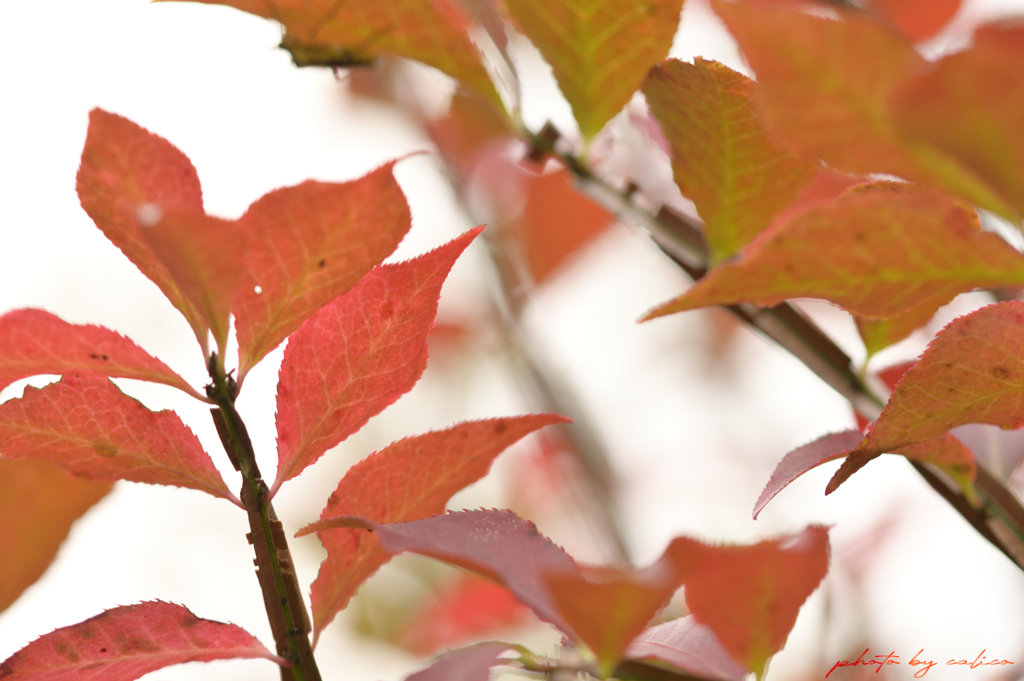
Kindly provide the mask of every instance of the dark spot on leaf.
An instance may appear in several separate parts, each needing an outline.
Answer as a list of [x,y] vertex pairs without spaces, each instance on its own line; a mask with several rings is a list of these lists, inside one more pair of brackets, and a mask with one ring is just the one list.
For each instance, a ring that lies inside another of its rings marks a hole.
[[104,361],[105,359],[105,361],[109,359],[108,355],[104,354],[101,356]]
[[99,456],[109,458],[115,456],[117,453],[117,449],[109,445],[99,444],[97,443],[92,445],[94,450]]
[[190,628],[195,626],[200,623],[200,619],[196,617],[192,616],[184,616],[179,623],[182,628]]
[[120,653],[128,655],[147,653],[156,653],[161,651],[161,648],[152,641],[136,637],[131,637],[126,642],[119,646]]
[[54,644],[54,651],[62,657],[73,663],[78,662],[81,658],[69,644],[65,641],[59,641]]
[[0,679],[1,679],[14,674],[14,670],[8,662],[3,663],[5,664],[0,665]]
[[504,421],[500,421],[495,424],[494,428],[494,432],[497,434],[503,433],[507,429],[507,425]]
[[326,265],[326,261],[325,259],[321,259],[318,263],[318,267],[320,268],[324,268]]
[[88,626],[83,626],[78,631],[79,636],[84,639],[93,639],[96,635],[96,631],[94,627]]
[[531,538],[538,536],[539,533],[535,525],[531,524],[528,529],[527,534],[528,537]]
[[211,647],[210,641],[202,638],[196,637],[189,637],[190,642],[197,648],[203,649]]
[[100,653],[106,653],[107,651],[107,647],[106,649],[105,647],[100,649]]
[[99,359],[99,356],[95,353],[90,353],[90,357],[93,359]]
[[997,366],[992,368],[991,373],[994,377],[998,379],[1003,380],[1007,379],[1011,375],[1011,371],[1004,367]]

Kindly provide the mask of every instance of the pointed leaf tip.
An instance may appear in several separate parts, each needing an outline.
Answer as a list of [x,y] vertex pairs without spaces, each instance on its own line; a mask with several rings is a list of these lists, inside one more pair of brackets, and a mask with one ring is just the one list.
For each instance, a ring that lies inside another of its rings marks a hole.
[[114,608],[83,622],[56,630],[39,638],[0,664],[0,677],[8,681],[25,681],[43,679],[101,678],[105,681],[132,681],[147,673],[175,664],[197,661],[206,662],[223,659],[243,659],[264,658],[279,664],[287,664],[283,659],[274,655],[252,636],[237,626],[199,618],[182,606],[158,601]]
[[295,476],[413,387],[425,368],[427,357],[427,336],[435,320],[441,288],[456,259],[484,228],[479,226],[435,250],[408,261],[380,266],[364,277],[353,289],[322,307],[291,336],[281,365],[277,399],[278,452],[279,467],[271,495],[275,494],[280,485]]
[[327,530],[340,527],[353,527],[332,519],[339,516],[363,516],[381,523],[407,522],[442,513],[447,503],[456,492],[486,475],[494,459],[514,442],[545,426],[568,421],[564,417],[550,413],[462,423],[447,429],[407,438],[394,443],[354,465],[340,482],[321,514],[321,520],[300,530],[298,537],[316,531],[328,554],[311,589],[315,635],[319,634],[348,602],[362,583],[390,558],[390,554],[381,547],[374,536],[359,530]]

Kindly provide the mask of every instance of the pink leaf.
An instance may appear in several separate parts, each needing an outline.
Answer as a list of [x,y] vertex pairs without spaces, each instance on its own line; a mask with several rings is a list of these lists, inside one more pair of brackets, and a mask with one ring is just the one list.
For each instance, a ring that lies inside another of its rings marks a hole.
[[143,238],[137,219],[138,209],[147,203],[162,212],[203,212],[202,194],[197,174],[189,159],[172,144],[122,117],[94,108],[90,113],[89,129],[77,178],[77,190],[82,206],[98,227],[164,294],[185,316],[202,345],[206,337],[199,313],[182,293],[171,275]]
[[195,661],[206,662],[223,659],[243,659],[264,658],[280,664],[287,664],[284,660],[272,654],[252,636],[237,626],[199,618],[182,606],[158,601],[114,608],[78,624],[59,629],[39,638],[0,664],[0,677],[8,681],[70,681],[74,679],[101,679],[105,681],[131,681],[151,672],[171,665]]
[[356,430],[414,386],[427,364],[427,336],[435,318],[441,287],[457,257],[483,229],[478,227],[443,246],[408,262],[381,266],[366,276],[355,288],[324,306],[291,336],[281,367],[277,401],[279,469],[270,494]]
[[395,162],[391,162],[361,178],[348,183],[326,183],[311,181],[270,192],[251,205],[240,221],[248,235],[248,250],[244,279],[234,305],[239,346],[239,381],[258,362],[293,332],[315,311],[334,298],[349,291],[370,269],[392,253],[410,226],[410,212],[404,196],[392,173]]
[[669,664],[693,676],[706,679],[720,679],[724,681],[744,681],[749,672],[730,657],[711,629],[690,615],[652,627],[636,637],[626,650],[626,658],[633,660],[655,660]]
[[436,658],[430,666],[406,677],[405,681],[488,681],[491,667],[500,664],[499,658],[501,654],[512,647],[509,643],[489,641],[446,652]]
[[148,354],[131,341],[111,330],[96,325],[73,325],[48,312],[36,309],[19,309],[0,316],[0,389],[21,378],[43,374],[74,374],[128,378],[157,382],[177,388],[199,399],[208,400],[162,362]]
[[407,522],[442,513],[453,494],[487,474],[494,459],[510,445],[539,428],[567,420],[557,415],[530,415],[462,423],[448,429],[403,439],[368,457],[351,468],[331,496],[321,515],[321,521],[302,529],[300,535],[319,530],[319,537],[328,554],[312,587],[311,596],[315,636],[319,635],[336,614],[345,607],[360,585],[391,557],[372,536],[358,529],[322,531],[332,527],[331,517],[358,515],[383,523]]
[[754,520],[768,502],[790,483],[808,471],[822,464],[845,456],[859,444],[863,438],[863,433],[857,430],[849,430],[824,436],[808,444],[793,450],[787,454],[777,466],[755,505],[753,515]]
[[573,631],[563,620],[552,600],[543,578],[544,573],[579,573],[572,558],[540,533],[532,522],[521,519],[510,511],[494,510],[477,510],[450,513],[412,522],[389,524],[381,524],[359,517],[336,518],[331,521],[334,527],[363,528],[374,532],[380,545],[392,554],[410,551],[435,558],[499,581],[508,588],[541,619],[554,625],[564,632]]
[[96,480],[123,479],[154,484],[172,485],[200,490],[240,505],[236,497],[230,492],[196,437],[173,411],[153,412],[137,401],[125,395],[106,378],[65,376],[63,380],[40,389],[28,387],[22,398],[10,400],[0,405],[0,453],[6,458],[40,457],[52,461],[74,475]]

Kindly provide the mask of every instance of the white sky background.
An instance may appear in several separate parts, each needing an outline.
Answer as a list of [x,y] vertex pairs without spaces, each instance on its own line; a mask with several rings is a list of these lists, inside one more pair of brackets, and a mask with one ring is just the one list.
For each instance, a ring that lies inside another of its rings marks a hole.
[[[620,228],[597,244],[530,309],[530,327],[553,367],[579,388],[622,477],[622,504],[636,561],[652,561],[670,538],[683,532],[709,540],[749,541],[816,523],[831,524],[836,568],[828,587],[841,595],[844,568],[852,561],[858,536],[883,518],[896,518],[895,535],[868,572],[869,589],[862,602],[880,644],[909,658],[921,647],[936,660],[988,652],[1024,663],[1021,574],[970,530],[900,460],[878,459],[827,500],[821,493],[834,465],[804,476],[770,504],[756,523],[749,511],[776,462],[793,447],[853,424],[845,402],[790,358],[753,336],[742,336],[740,358],[716,373],[693,351],[708,341],[701,312],[637,327],[635,320],[644,310],[682,290],[683,279],[636,233]],[[6,33],[0,55],[0,312],[28,306],[45,308],[74,323],[99,323],[128,335],[199,387],[204,380],[202,363],[188,327],[154,287],[103,237],[80,208],[73,185],[90,109],[97,106],[127,117],[182,148],[199,171],[208,212],[234,218],[263,193],[307,179],[345,181],[428,143],[386,107],[351,99],[328,71],[293,68],[273,24],[223,7],[124,0],[39,0],[5,6]],[[228,504],[194,491],[123,483],[80,523],[45,577],[0,617],[0,661],[37,636],[119,605],[158,598],[186,605],[200,616],[240,624],[273,648],[253,570],[244,514]],[[275,502],[290,534],[314,518],[349,463],[399,437],[471,418],[518,413],[531,409],[500,370],[485,365],[456,387],[430,372],[422,385],[279,494]],[[454,204],[432,156],[417,156],[400,164],[398,174],[413,207],[414,227],[401,248],[403,258],[429,249],[473,226]],[[326,632],[317,654],[327,679],[397,679],[421,662],[395,649],[349,635],[343,621]],[[278,352],[247,381],[241,404],[268,478],[273,474],[273,387]],[[827,672],[812,655],[824,605],[820,592],[807,604],[790,647],[774,662],[773,679]],[[237,489],[237,480],[223,458],[206,410],[168,389],[123,382],[125,388],[154,408],[178,408]],[[700,54],[740,67],[735,51],[693,0],[673,54],[685,58]],[[275,679],[278,671],[263,660],[174,667],[151,674],[151,679]],[[471,309],[488,277],[483,249],[475,245],[458,265],[441,307]],[[527,121],[536,129],[548,116],[568,130],[567,107],[542,72],[527,95]],[[313,579],[321,555],[315,538],[293,542],[303,587]],[[861,351],[846,317],[820,304],[812,308],[856,356]],[[985,678],[986,672],[936,668],[928,678]],[[465,505],[496,502],[487,485],[460,498]],[[541,526],[573,552],[573,537]],[[1024,12],[1022,1],[1001,3]],[[921,344],[901,350],[911,357]]]

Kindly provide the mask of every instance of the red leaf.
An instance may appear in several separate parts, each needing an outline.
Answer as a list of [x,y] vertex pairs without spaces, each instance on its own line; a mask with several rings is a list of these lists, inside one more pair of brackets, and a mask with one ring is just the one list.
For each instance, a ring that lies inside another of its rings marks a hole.
[[370,269],[392,253],[410,227],[410,212],[404,196],[392,173],[394,161],[357,180],[336,184],[308,181],[294,187],[279,189],[265,195],[251,205],[240,221],[248,235],[248,251],[244,278],[234,305],[235,322],[239,346],[239,382],[249,370],[327,302],[351,289]]
[[339,2],[331,0],[197,0],[209,4],[221,4],[276,21],[284,27],[286,33],[281,46],[290,52],[298,66],[350,66],[353,59],[365,62],[383,54],[391,54],[422,62],[479,91],[501,107],[502,103],[482,63],[480,54],[469,36],[470,19],[449,0],[389,0],[385,2]]
[[737,40],[757,76],[759,100],[766,127],[798,153],[814,160],[820,159],[836,169],[855,174],[888,173],[913,181],[931,183],[964,196],[967,200],[1012,219],[1015,211],[981,178],[954,159],[932,147],[908,141],[895,126],[889,112],[889,98],[903,80],[927,66],[908,41],[863,13],[840,12],[841,22],[754,4],[712,0],[712,5]]
[[606,229],[614,218],[607,210],[573,188],[568,172],[562,169],[552,173],[538,176],[531,173],[525,174],[527,197],[519,224],[525,244],[525,253],[535,282],[542,283],[550,278],[571,255]]
[[137,210],[148,203],[165,214],[172,212],[203,213],[201,189],[196,171],[187,157],[170,143],[122,117],[94,108],[90,113],[89,129],[77,178],[77,189],[82,206],[99,228],[164,294],[189,322],[201,344],[205,347],[206,333],[199,313],[182,293],[171,275],[143,238],[137,219]]
[[532,615],[515,597],[509,590],[498,584],[470,573],[462,573],[455,581],[414,613],[393,642],[411,652],[422,655],[431,655],[443,649],[465,644],[486,637],[491,632],[513,626],[533,619]]
[[749,546],[706,546],[685,538],[677,538],[669,545],[662,560],[681,567],[685,576],[686,602],[695,618],[710,627],[733,658],[762,677],[767,659],[782,648],[794,624],[801,606],[827,573],[829,560],[828,529],[812,525],[798,534]]
[[744,681],[750,672],[732,659],[710,628],[700,623],[691,615],[649,628],[635,638],[626,651],[626,658],[633,660],[655,660],[669,664],[695,677],[706,679],[720,679],[724,681]]
[[131,341],[111,330],[96,325],[73,325],[48,312],[36,309],[19,309],[0,316],[0,389],[19,379],[42,374],[74,374],[128,378],[156,382],[177,388],[199,399],[208,400],[162,362],[148,354]]
[[924,41],[940,32],[953,18],[960,9],[961,0],[870,0],[867,5],[871,11],[885,19],[912,41],[917,42]]
[[441,287],[456,259],[483,228],[476,228],[443,246],[411,261],[381,266],[363,278],[355,288],[322,307],[291,336],[282,361],[277,400],[277,417],[279,466],[271,497],[279,487],[359,428],[412,387],[423,372],[427,358],[427,335],[434,322]]
[[752,99],[756,86],[752,80],[716,62],[695,58],[693,65],[673,59],[651,68],[644,83],[643,92],[670,143],[674,178],[683,194],[693,200],[706,226],[706,235],[716,263],[734,254],[768,226],[771,220],[792,202],[816,174],[817,165],[789,155],[767,136],[755,111]]
[[776,467],[755,505],[752,516],[755,519],[768,502],[790,483],[808,471],[822,464],[845,456],[863,440],[863,433],[857,430],[850,430],[827,435],[787,453]]
[[131,681],[151,672],[171,665],[196,661],[206,662],[223,659],[243,659],[264,658],[280,664],[287,664],[284,660],[272,654],[252,636],[237,626],[198,618],[182,606],[155,601],[114,608],[78,624],[56,630],[39,638],[0,664],[0,677],[8,681],[57,681],[65,679],[102,679],[106,681]]
[[140,207],[138,217],[144,239],[169,272],[181,293],[198,313],[205,329],[210,329],[222,359],[227,344],[231,306],[241,277],[246,247],[246,232],[238,222],[211,217],[200,211],[164,211],[157,205],[148,203]]
[[491,667],[501,664],[499,658],[501,654],[512,647],[509,643],[493,642],[484,642],[447,652],[437,657],[430,666],[406,677],[404,681],[489,681]]
[[568,0],[537,2],[533,0],[505,0],[508,11],[551,66],[558,85],[571,107],[584,137],[589,138],[597,134],[607,122],[621,110],[640,86],[649,68],[667,57],[678,26],[683,4],[683,0],[611,0],[592,6]]
[[0,457],[0,613],[16,600],[22,592],[42,575],[51,562],[74,521],[105,496],[112,486],[110,482],[93,482],[70,477],[51,463],[38,459],[17,461]]
[[912,140],[931,144],[957,160],[987,182],[1012,204],[1020,214],[1024,214],[1024,142],[1020,134],[1021,122],[1024,118],[1024,71],[1019,67],[1024,58],[1024,26],[1008,22],[984,25],[975,33],[972,48],[937,61],[896,89],[890,103],[895,122],[902,134]]
[[736,259],[718,266],[681,296],[653,310],[645,319],[706,306],[750,301],[767,307],[795,297],[824,298],[842,306],[853,313],[868,318],[893,317],[919,304],[952,299],[956,294],[978,287],[995,287],[1024,280],[1024,257],[997,235],[982,231],[974,209],[924,187],[902,183],[880,182],[851,188],[831,204],[808,209],[770,227]]
[[321,515],[321,521],[303,528],[300,535],[316,531],[328,554],[312,587],[311,594],[315,634],[316,638],[338,612],[344,608],[359,586],[391,557],[381,548],[374,537],[357,529],[323,530],[340,526],[332,524],[332,517],[358,515],[383,523],[406,522],[441,513],[453,494],[487,474],[494,459],[509,446],[526,435],[547,425],[567,421],[564,417],[553,415],[531,415],[463,423],[448,429],[403,439],[368,457],[350,469],[331,496]]
[[533,523],[520,518],[510,511],[496,510],[459,511],[406,523],[381,524],[359,517],[334,518],[330,522],[333,528],[362,528],[374,532],[377,540],[386,551],[393,554],[410,551],[435,558],[472,571],[502,583],[541,619],[552,624],[564,632],[572,631],[562,618],[554,604],[543,578],[544,573],[571,573],[579,571],[572,558],[540,533]]
[[196,437],[173,411],[153,412],[137,401],[125,395],[107,379],[65,376],[63,380],[40,389],[27,387],[22,398],[10,400],[0,405],[0,454],[7,458],[39,457],[53,461],[73,475],[98,480],[127,480],[192,488],[241,504],[228,489]]

